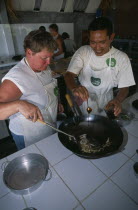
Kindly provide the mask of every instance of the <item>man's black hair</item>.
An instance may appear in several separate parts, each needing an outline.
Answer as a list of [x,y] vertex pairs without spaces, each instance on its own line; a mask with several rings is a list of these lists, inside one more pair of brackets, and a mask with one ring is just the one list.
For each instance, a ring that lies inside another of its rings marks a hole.
[[111,21],[111,20],[106,17],[98,17],[100,18],[95,18],[90,24],[88,28],[89,31],[105,30],[107,30],[107,35],[110,37],[113,32],[113,25]]
[[45,26],[40,26],[39,29],[41,31],[46,31],[46,30]]
[[57,32],[58,32],[58,28],[57,24],[52,24],[48,27],[50,28]]
[[65,39],[70,38],[69,34],[67,32],[63,32],[62,34],[62,38]]

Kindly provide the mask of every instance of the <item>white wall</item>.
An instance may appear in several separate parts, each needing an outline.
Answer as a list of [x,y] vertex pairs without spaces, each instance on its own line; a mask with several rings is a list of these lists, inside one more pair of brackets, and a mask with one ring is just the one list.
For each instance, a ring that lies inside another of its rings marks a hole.
[[0,49],[1,47],[0,52],[0,56],[2,60],[2,57],[9,55],[8,46],[7,45],[6,38],[4,30],[4,25],[2,24],[0,24]]
[[[24,37],[31,31],[37,29],[42,25],[45,26],[47,31],[49,31],[49,28],[48,28],[51,23],[45,24],[47,23],[40,23],[38,24],[11,24],[11,30],[13,38],[14,45],[15,49],[15,54],[24,54],[23,43]],[[57,24],[59,28],[59,33],[62,34],[64,32],[70,33],[69,34],[72,39],[74,39],[74,27],[73,23],[59,23]],[[0,41],[1,43],[1,39]]]

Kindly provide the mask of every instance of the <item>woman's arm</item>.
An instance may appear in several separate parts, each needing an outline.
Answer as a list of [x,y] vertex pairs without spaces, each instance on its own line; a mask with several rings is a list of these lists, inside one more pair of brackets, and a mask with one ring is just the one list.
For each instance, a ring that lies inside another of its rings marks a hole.
[[19,89],[14,83],[9,80],[5,80],[0,86],[0,120],[3,120],[16,113],[19,112],[24,115],[27,119],[31,119],[34,123],[38,118],[42,120],[43,120],[42,114],[41,113],[38,107],[32,104],[27,102],[28,101],[19,100],[22,95],[22,93]]

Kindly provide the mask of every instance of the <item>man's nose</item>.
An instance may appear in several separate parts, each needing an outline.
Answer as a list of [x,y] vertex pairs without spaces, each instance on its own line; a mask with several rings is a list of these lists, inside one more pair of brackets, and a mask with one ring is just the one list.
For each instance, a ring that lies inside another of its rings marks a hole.
[[101,48],[99,43],[97,43],[95,47],[96,50],[99,50]]

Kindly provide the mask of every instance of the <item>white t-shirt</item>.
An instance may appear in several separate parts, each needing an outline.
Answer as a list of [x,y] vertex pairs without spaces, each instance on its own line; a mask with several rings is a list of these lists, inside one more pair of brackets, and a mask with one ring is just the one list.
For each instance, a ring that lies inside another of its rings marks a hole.
[[[39,109],[44,109],[45,107],[48,103],[48,96],[47,96],[44,88],[42,87],[52,82],[52,76],[51,71],[49,67],[44,71],[39,73],[35,73],[25,62],[24,58],[15,66],[3,77],[2,82],[5,80],[9,80],[11,81],[19,88],[23,95],[21,96],[20,100],[25,100],[39,107]],[[10,122],[9,127],[12,132],[18,135],[23,135],[23,130],[22,125],[21,125],[19,116],[21,116],[21,112],[20,114],[19,112],[11,116],[10,117]]]
[[64,41],[66,49],[66,52],[69,52],[74,53],[76,48],[76,46],[75,42],[71,39],[65,39]]
[[71,72],[79,76],[80,72],[85,70],[85,68],[89,62],[90,67],[95,71],[99,71],[101,70],[109,67],[110,55],[111,57],[111,71],[114,71],[114,75],[115,75],[114,79],[116,80],[115,83],[115,85],[116,83],[118,88],[128,87],[134,85],[135,85],[132,69],[130,61],[128,57],[125,53],[120,51],[113,47],[110,50],[110,51],[102,56],[96,56],[94,52],[90,46],[86,45],[87,46],[83,46],[77,50],[72,58],[67,71]]

